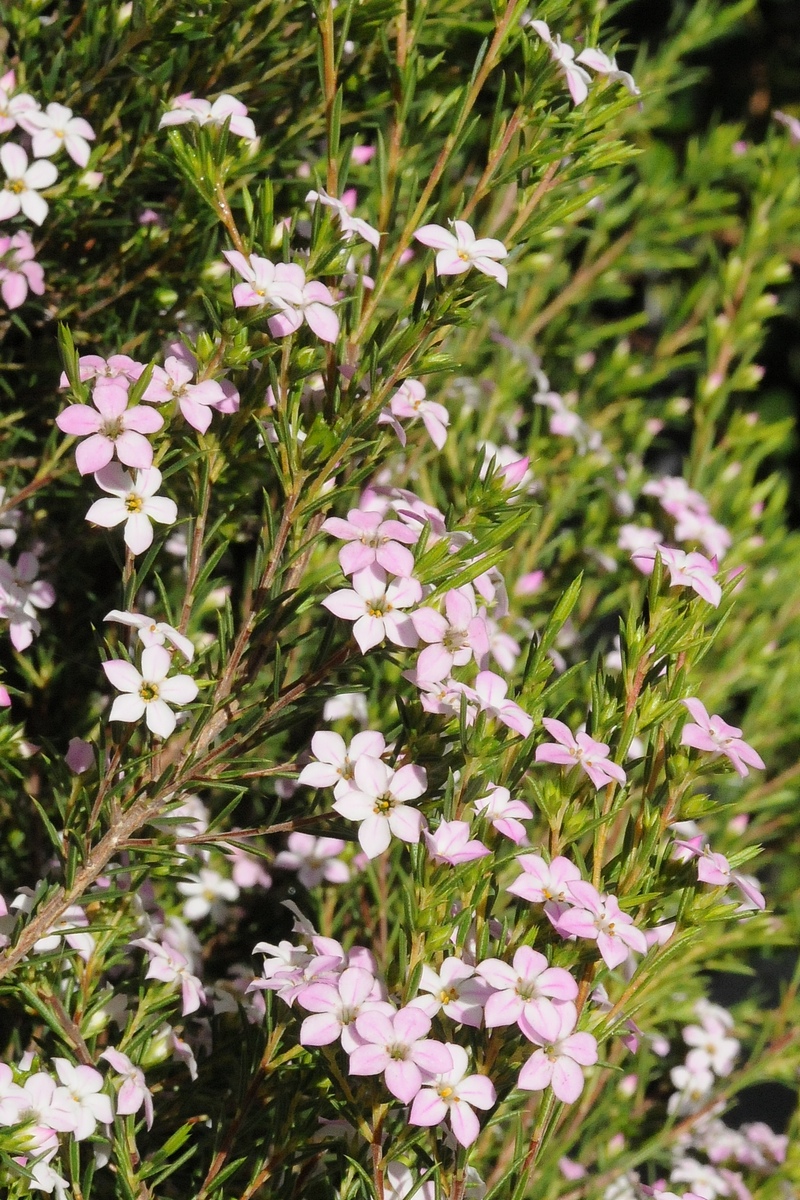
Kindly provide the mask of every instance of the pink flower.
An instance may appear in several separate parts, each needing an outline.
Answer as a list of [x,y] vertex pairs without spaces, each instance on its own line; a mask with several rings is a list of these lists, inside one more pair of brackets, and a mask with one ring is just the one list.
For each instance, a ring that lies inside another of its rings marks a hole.
[[642,494],[657,497],[663,509],[673,517],[678,518],[687,511],[702,514],[708,513],[708,506],[704,497],[698,492],[690,487],[684,478],[679,476],[664,476],[658,479],[646,482],[642,489]]
[[152,1096],[145,1082],[145,1077],[141,1069],[133,1064],[127,1055],[110,1047],[99,1056],[106,1060],[122,1079],[122,1084],[117,1095],[116,1108],[118,1115],[133,1115],[144,1105],[146,1123],[148,1129],[152,1127],[154,1114]]
[[490,671],[480,671],[476,678],[474,689],[465,688],[465,694],[477,703],[479,710],[491,718],[495,718],[523,737],[529,737],[533,727],[533,719],[517,704],[505,697],[509,686],[501,677]]
[[351,966],[346,968],[335,982],[313,982],[299,992],[297,999],[298,1004],[313,1014],[305,1019],[301,1027],[299,1038],[302,1045],[315,1046],[328,1045],[340,1038],[343,1049],[351,1055],[362,1042],[354,1027],[361,1012],[378,1011],[391,1017],[393,1013],[391,1006],[375,998],[376,980],[370,972],[360,967]]
[[732,544],[732,536],[728,530],[707,513],[698,513],[684,508],[677,517],[674,533],[676,540],[700,542],[707,554],[715,560],[721,559]]
[[523,1066],[517,1084],[521,1090],[540,1091],[550,1086],[557,1098],[566,1103],[572,1103],[581,1095],[584,1083],[582,1067],[594,1065],[598,1059],[596,1039],[590,1034],[573,1032],[577,1023],[577,1010],[572,1002],[568,1001],[553,1007],[538,1020],[527,1036],[541,1047],[535,1051]]
[[620,527],[617,542],[617,546],[622,550],[632,553],[645,549],[651,550],[663,543],[663,535],[657,530],[647,527],[630,524],[624,524]]
[[269,318],[268,326],[274,337],[282,337],[299,329],[304,320],[318,337],[327,342],[335,342],[339,332],[339,320],[333,309],[334,300],[328,288],[319,282],[307,282],[303,268],[297,264],[274,264],[269,260],[256,255],[245,256],[235,251],[225,251],[224,255],[246,282],[235,286],[233,295],[236,307],[269,305],[278,309],[278,314]]
[[109,714],[109,720],[132,722],[144,716],[148,729],[162,739],[170,736],[176,725],[176,717],[169,705],[182,706],[192,702],[198,694],[197,683],[188,675],[167,676],[173,661],[169,652],[161,646],[154,645],[145,649],[141,657],[141,673],[130,663],[124,660],[110,660],[102,664],[107,678],[122,694],[115,699]]
[[485,1017],[487,1029],[517,1024],[525,1035],[537,1041],[535,1034],[531,1032],[543,1020],[553,1021],[550,1011],[556,1004],[574,1000],[578,994],[577,984],[569,972],[561,968],[551,968],[545,956],[524,945],[516,951],[512,966],[496,958],[486,959],[476,967],[478,975],[496,989],[486,1002]]
[[576,64],[574,48],[562,42],[560,36],[553,37],[546,22],[539,20],[530,21],[531,27],[548,47],[552,59],[565,77],[573,103],[577,106],[586,99],[591,78],[586,71]]
[[93,389],[92,401],[95,407],[84,404],[71,405],[56,417],[56,424],[63,433],[86,438],[76,447],[76,464],[81,475],[100,471],[110,463],[115,454],[121,462],[130,467],[149,468],[153,459],[153,449],[144,434],[157,432],[164,424],[162,416],[151,409],[138,405],[128,408],[128,395],[127,388],[111,384]]
[[391,1094],[404,1103],[408,1103],[416,1096],[423,1084],[423,1071],[429,1075],[450,1070],[451,1064],[449,1048],[441,1043],[427,1038],[432,1021],[420,1008],[407,1006],[390,1017],[382,1011],[368,1011],[360,1015],[355,1022],[356,1032],[364,1043],[353,1050],[350,1056],[349,1071],[351,1075],[364,1076],[383,1074],[386,1085]]
[[156,495],[162,481],[161,471],[154,467],[137,471],[135,480],[116,463],[111,463],[95,474],[95,479],[99,486],[114,498],[97,500],[86,513],[86,521],[109,529],[125,521],[124,542],[134,554],[141,554],[151,546],[153,538],[151,521],[172,525],[177,518],[177,506],[172,499]]
[[587,48],[575,57],[575,62],[583,64],[600,75],[607,77],[610,82],[621,82],[632,96],[637,96],[641,93],[632,76],[627,72],[620,70],[617,65],[615,57],[610,57],[600,50],[595,48]]
[[681,744],[697,749],[709,751],[717,755],[724,755],[729,759],[740,776],[745,777],[749,774],[748,765],[760,769],[765,769],[765,764],[759,755],[749,744],[742,740],[742,732],[740,728],[729,725],[718,715],[709,716],[704,706],[698,699],[690,698],[683,701],[696,723],[687,723],[682,730]]
[[340,518],[328,518],[323,522],[322,529],[347,543],[339,552],[339,562],[344,574],[349,576],[374,565],[395,576],[410,577],[414,568],[414,558],[408,546],[416,543],[420,534],[398,520],[383,520],[378,512],[353,509],[348,512],[346,521]]
[[395,646],[414,647],[418,640],[412,621],[401,612],[420,601],[423,589],[414,577],[403,578],[388,584],[385,572],[381,568],[371,567],[355,574],[352,581],[354,588],[336,590],[321,603],[338,618],[354,621],[353,634],[363,654],[388,638]]
[[527,804],[518,800],[512,800],[508,789],[490,783],[488,795],[473,802],[475,810],[491,821],[492,826],[500,833],[517,844],[526,840],[527,834],[525,828],[517,818],[532,819],[533,813]]
[[423,244],[437,250],[436,263],[436,274],[441,275],[461,274],[474,267],[481,272],[497,280],[503,287],[507,286],[508,275],[506,268],[498,264],[496,260],[507,257],[508,251],[502,243],[492,238],[477,239],[471,226],[464,221],[456,220],[452,223],[454,233],[437,224],[425,225],[415,232],[414,237]]
[[37,159],[29,167],[27,154],[21,146],[7,142],[0,149],[0,162],[7,177],[4,187],[0,192],[0,221],[9,219],[21,212],[39,227],[46,218],[49,206],[38,192],[53,185],[58,175],[56,167],[47,159]]
[[576,936],[596,940],[601,955],[607,966],[612,969],[627,960],[630,950],[645,954],[648,948],[644,934],[636,928],[631,917],[622,912],[615,897],[601,894],[588,882],[580,880],[569,883],[570,898],[575,906],[560,915],[555,923],[555,927],[562,936]]
[[160,404],[176,400],[184,417],[193,428],[204,433],[212,422],[212,409],[225,402],[226,396],[220,382],[207,380],[194,384],[190,383],[196,369],[182,357],[168,356],[164,368],[154,367],[152,377],[145,390],[142,399],[149,402]]
[[721,601],[722,595],[721,588],[714,578],[717,568],[717,563],[696,552],[686,553],[676,548],[662,546],[657,548],[645,548],[632,553],[632,559],[636,566],[645,574],[652,574],[657,552],[670,574],[670,586],[689,586],[700,596],[716,608]]
[[184,1016],[196,1011],[201,1005],[206,1003],[206,997],[200,980],[191,972],[189,959],[182,953],[170,945],[163,945],[149,938],[140,938],[132,941],[131,945],[144,949],[150,957],[146,978],[155,979],[167,983],[180,983],[182,995],[182,1012]]
[[395,771],[379,760],[363,756],[355,764],[354,787],[342,793],[333,804],[334,810],[347,819],[361,822],[358,835],[360,845],[369,858],[374,858],[388,848],[392,835],[407,843],[418,843],[424,823],[422,813],[406,804],[422,796],[427,787],[427,775],[423,768],[408,763]]
[[243,103],[227,93],[221,95],[212,103],[206,99],[196,98],[190,93],[184,93],[171,101],[169,110],[162,115],[158,129],[190,123],[221,126],[230,118],[230,132],[249,141],[255,141],[257,136],[253,120],[247,116],[248,109]]
[[32,133],[32,148],[36,159],[53,157],[63,147],[71,158],[81,167],[87,167],[91,149],[89,142],[95,140],[96,135],[87,121],[82,118],[73,116],[71,109],[58,103],[49,103],[44,111],[35,111],[26,116],[27,130]]
[[37,610],[50,608],[56,600],[55,591],[49,583],[38,579],[39,561],[30,551],[19,554],[15,568],[4,560],[0,560],[0,619],[8,619],[11,643],[18,652],[26,649],[42,629],[36,615]]
[[468,586],[448,591],[444,598],[445,616],[432,607],[420,607],[410,616],[416,632],[427,645],[420,654],[416,667],[418,681],[436,683],[450,675],[454,666],[464,666],[474,657],[479,666],[484,666],[489,655],[489,639],[485,617],[478,615],[472,587]]
[[766,901],[756,880],[739,872],[733,871],[727,858],[722,854],[712,852],[708,845],[703,845],[703,835],[686,841],[678,841],[675,845],[686,852],[689,857],[695,857],[697,861],[698,880],[714,886],[726,887],[733,883],[739,890],[749,905],[763,911],[766,906]]
[[535,761],[570,766],[579,765],[590,778],[595,787],[599,788],[613,781],[623,785],[627,778],[622,767],[607,760],[610,753],[609,746],[594,739],[584,732],[579,732],[576,738],[566,724],[556,719],[543,718],[543,723],[548,732],[557,739],[555,743],[546,743],[536,748]]
[[419,984],[421,992],[430,994],[418,996],[410,1002],[412,1006],[419,1007],[431,1018],[442,1010],[453,1021],[478,1029],[482,1022],[484,1005],[492,990],[484,980],[476,976],[476,969],[457,957],[447,957],[437,972],[427,964],[423,966]]
[[[390,400],[389,411],[393,417],[404,419],[421,419],[430,437],[437,449],[441,450],[445,443],[450,419],[448,411],[443,405],[426,399],[426,390],[423,384],[415,379],[406,379]],[[404,433],[400,438],[402,444],[406,445]]]
[[544,903],[547,916],[556,916],[573,903],[570,888],[571,883],[580,880],[580,872],[577,866],[563,856],[556,856],[549,865],[540,855],[529,854],[520,856],[516,861],[524,872],[505,889],[513,894],[534,903]]
[[24,304],[29,288],[35,295],[42,295],[45,289],[43,268],[34,259],[35,251],[29,235],[26,231],[19,231],[13,235],[0,237],[0,294],[9,311]]
[[344,240],[348,241],[356,235],[362,238],[377,249],[380,244],[380,232],[361,218],[353,217],[344,201],[328,194],[324,189],[320,187],[319,191],[309,191],[304,200],[312,206],[318,202],[325,206],[329,207],[337,214]]
[[319,731],[312,737],[311,748],[317,760],[305,766],[298,777],[298,784],[316,788],[333,787],[337,797],[351,788],[356,764],[362,756],[379,759],[386,750],[384,737],[380,732],[366,731],[356,734],[348,746],[340,735],[332,731]]
[[455,820],[441,822],[433,835],[426,831],[424,835],[429,854],[433,862],[456,865],[489,855],[491,851],[479,840],[470,840],[470,827],[468,822]]
[[275,859],[275,867],[287,870],[296,870],[301,884],[310,889],[320,885],[323,881],[336,884],[347,883],[350,878],[350,869],[338,856],[344,851],[346,844],[341,838],[317,837],[296,831],[288,836],[288,850],[279,852]]
[[[145,364],[132,359],[127,355],[112,355],[107,360],[98,355],[91,354],[80,357],[78,363],[81,383],[95,380],[97,384],[113,383],[126,389],[139,378],[145,369]],[[69,387],[69,379],[64,371],[60,376],[59,388]]]
[[245,889],[256,887],[268,889],[272,886],[272,878],[265,868],[261,859],[237,846],[232,846],[226,856],[231,864],[231,875],[234,883],[237,887]]
[[496,1101],[495,1087],[486,1075],[467,1075],[468,1065],[468,1055],[464,1047],[451,1043],[446,1047],[452,1062],[448,1069],[440,1071],[432,1082],[426,1084],[415,1096],[409,1116],[409,1124],[428,1127],[442,1123],[449,1116],[453,1136],[463,1146],[469,1146],[477,1139],[481,1127],[473,1109],[489,1110]]

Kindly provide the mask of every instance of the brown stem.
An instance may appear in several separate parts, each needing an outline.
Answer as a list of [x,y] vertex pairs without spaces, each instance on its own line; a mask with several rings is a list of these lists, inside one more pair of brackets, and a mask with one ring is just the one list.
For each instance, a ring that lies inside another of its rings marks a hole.
[[336,197],[338,188],[338,164],[332,152],[333,117],[337,92],[337,80],[335,58],[335,41],[334,37],[333,0],[328,0],[325,13],[320,23],[323,53],[323,79],[327,141],[327,169],[326,184],[329,194]]
[[469,200],[462,212],[461,219],[468,221],[478,203],[485,195],[492,177],[500,164],[511,141],[520,126],[523,112],[522,108],[518,107],[509,119],[500,141],[495,151],[491,153],[485,169]]

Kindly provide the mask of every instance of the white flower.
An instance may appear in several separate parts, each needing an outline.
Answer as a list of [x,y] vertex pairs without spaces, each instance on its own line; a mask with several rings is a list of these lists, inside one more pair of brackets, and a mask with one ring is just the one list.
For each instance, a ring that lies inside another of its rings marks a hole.
[[56,180],[58,173],[57,168],[47,160],[37,160],[28,166],[28,156],[22,147],[13,143],[6,143],[0,150],[0,161],[7,178],[0,196],[0,220],[7,220],[21,212],[39,227],[48,213],[48,204],[39,194],[40,190],[51,186]]
[[155,645],[163,646],[167,641],[179,649],[187,661],[192,661],[194,654],[194,645],[190,640],[173,627],[165,622],[158,622],[142,614],[112,610],[104,616],[104,620],[119,622],[137,629],[139,639],[145,647]]
[[31,113],[26,116],[26,124],[32,135],[32,147],[35,158],[48,158],[58,152],[63,146],[71,158],[81,167],[86,167],[91,151],[88,141],[93,141],[96,135],[87,121],[79,117],[74,117],[70,108],[57,103],[50,103],[45,110]]
[[129,722],[138,720],[144,715],[148,729],[161,738],[169,737],[176,725],[176,718],[169,705],[181,706],[192,702],[198,694],[198,687],[192,678],[184,674],[166,678],[172,662],[169,652],[160,646],[150,646],[142,652],[141,673],[130,663],[123,660],[111,660],[102,664],[107,678],[122,694],[115,699],[108,719]]
[[225,915],[224,902],[234,902],[239,897],[239,889],[234,881],[226,878],[216,871],[209,868],[201,868],[197,875],[191,876],[177,885],[179,892],[187,898],[183,906],[183,917],[189,921],[200,920],[210,914],[215,921],[219,922]]
[[155,466],[137,471],[135,481],[115,461],[94,475],[99,486],[114,498],[97,500],[86,514],[86,520],[105,528],[111,528],[125,521],[124,541],[134,554],[142,553],[149,548],[153,541],[152,520],[165,524],[173,524],[177,517],[177,506],[172,499],[155,495],[162,482],[161,472]]
[[52,1059],[59,1079],[70,1099],[77,1107],[77,1125],[74,1131],[76,1140],[83,1140],[94,1133],[98,1122],[109,1125],[113,1120],[113,1111],[110,1097],[102,1091],[103,1077],[98,1071],[87,1065],[73,1065],[66,1059],[58,1057]]

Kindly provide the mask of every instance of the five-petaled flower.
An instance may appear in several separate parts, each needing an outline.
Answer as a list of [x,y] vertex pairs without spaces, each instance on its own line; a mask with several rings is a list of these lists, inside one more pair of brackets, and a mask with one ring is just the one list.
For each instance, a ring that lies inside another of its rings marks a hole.
[[55,154],[63,147],[71,158],[81,167],[87,167],[91,149],[89,142],[95,140],[96,136],[91,126],[84,118],[74,116],[71,109],[59,103],[49,103],[45,110],[31,112],[26,115],[26,126],[32,134],[32,145],[33,153],[36,158],[48,158]]
[[122,659],[109,660],[102,664],[107,678],[123,694],[115,698],[109,716],[110,720],[133,722],[144,716],[148,729],[161,738],[169,737],[176,725],[176,717],[169,705],[182,706],[191,703],[198,695],[198,686],[189,675],[167,676],[173,660],[165,647],[154,645],[143,650],[141,658],[141,673],[130,663]]
[[439,1073],[418,1092],[414,1099],[408,1120],[410,1124],[427,1127],[439,1124],[449,1117],[453,1135],[462,1146],[469,1146],[477,1139],[481,1127],[473,1109],[489,1110],[497,1100],[494,1086],[487,1076],[479,1074],[467,1075],[469,1061],[467,1051],[458,1044],[448,1044],[446,1048],[452,1061],[448,1069]]
[[406,379],[390,399],[388,414],[381,415],[379,423],[389,423],[394,426],[403,445],[406,443],[405,433],[393,418],[410,419],[421,419],[431,439],[438,450],[443,449],[447,436],[447,427],[450,421],[448,410],[442,404],[426,399],[426,387],[417,379]]
[[404,1103],[409,1103],[419,1092],[424,1080],[423,1071],[429,1076],[451,1069],[450,1048],[439,1042],[428,1038],[431,1026],[431,1019],[418,1007],[407,1006],[391,1016],[381,1011],[367,1011],[357,1017],[354,1028],[362,1043],[350,1053],[350,1075],[372,1075],[383,1074],[386,1085],[391,1094]]
[[701,701],[695,698],[689,698],[682,701],[695,721],[684,725],[680,744],[696,749],[709,751],[717,755],[725,755],[742,778],[749,774],[749,766],[765,770],[765,763],[757,752],[746,742],[742,739],[742,730],[725,722],[718,714],[710,716]]
[[422,813],[407,804],[423,795],[427,787],[427,775],[423,768],[408,763],[395,771],[382,761],[364,756],[356,762],[352,787],[340,794],[333,805],[334,810],[346,818],[360,822],[358,837],[363,850],[372,859],[388,848],[393,835],[408,843],[418,843],[424,824]]
[[541,1014],[534,1027],[526,1035],[539,1046],[523,1066],[517,1084],[522,1090],[539,1091],[551,1086],[556,1097],[566,1103],[572,1103],[581,1095],[584,1083],[582,1067],[594,1066],[598,1058],[596,1038],[586,1032],[574,1033],[577,1022],[577,1009],[572,1001],[566,1001]]
[[353,635],[363,653],[380,644],[387,638],[395,645],[413,648],[418,640],[413,623],[402,610],[409,608],[421,599],[423,589],[414,577],[400,578],[389,584],[384,570],[377,567],[370,567],[355,573],[352,580],[353,589],[338,589],[321,602],[335,616],[354,622]]
[[115,455],[126,466],[143,469],[151,467],[153,458],[153,448],[144,435],[159,431],[165,423],[159,413],[142,405],[135,405],[129,408],[127,388],[110,384],[94,387],[92,398],[94,408],[86,404],[71,405],[56,417],[56,424],[63,433],[86,438],[75,449],[76,464],[81,475],[98,472],[108,465]]
[[14,143],[6,143],[0,149],[0,161],[7,178],[4,186],[0,193],[0,220],[7,220],[21,212],[38,227],[44,222],[49,207],[46,200],[38,193],[56,183],[58,170],[48,159],[38,159],[28,166],[28,156],[22,147]]
[[565,937],[574,936],[596,940],[601,956],[608,967],[613,968],[624,962],[628,957],[631,950],[644,954],[648,948],[645,936],[634,924],[632,918],[622,911],[615,897],[601,894],[587,881],[577,880],[569,884],[569,898],[574,906],[559,915],[553,923],[558,931]]
[[173,400],[177,402],[183,416],[192,427],[201,432],[206,432],[212,420],[212,410],[225,403],[226,395],[220,383],[210,379],[191,384],[196,369],[182,357],[167,356],[164,368],[156,366],[142,398],[151,403],[162,404]]
[[536,748],[535,761],[569,766],[580,765],[595,786],[599,788],[613,781],[623,785],[626,780],[625,770],[620,766],[609,760],[610,749],[608,745],[597,741],[584,732],[579,732],[576,738],[567,725],[556,719],[543,718],[543,723],[548,732],[556,739],[556,743],[546,743]]
[[330,517],[323,522],[322,530],[348,543],[339,550],[339,562],[344,575],[351,576],[374,565],[397,577],[410,577],[414,568],[414,558],[408,546],[415,544],[418,539],[418,533],[402,522],[392,519],[384,519],[379,512],[352,508],[345,519]]
[[456,220],[452,222],[454,232],[435,224],[426,225],[414,232],[414,237],[423,244],[437,250],[436,261],[436,271],[438,275],[451,275],[462,274],[473,267],[498,281],[503,287],[507,286],[508,276],[507,269],[496,261],[509,256],[506,247],[499,241],[493,238],[477,238],[471,226],[466,221]]
[[487,1028],[492,1028],[517,1024],[527,1037],[535,1036],[536,1023],[552,1018],[550,1011],[555,1004],[574,1000],[578,993],[577,983],[565,968],[550,967],[546,956],[524,945],[515,952],[512,964],[508,964],[497,958],[483,960],[475,970],[495,990],[486,1002],[485,1017]]
[[125,522],[124,541],[133,554],[140,554],[147,550],[153,542],[152,520],[164,524],[173,524],[177,517],[177,506],[173,500],[156,494],[162,482],[162,473],[155,467],[138,470],[134,479],[117,464],[113,462],[95,474],[95,480],[102,489],[110,494],[112,498],[96,500],[85,516],[87,521],[108,529]]

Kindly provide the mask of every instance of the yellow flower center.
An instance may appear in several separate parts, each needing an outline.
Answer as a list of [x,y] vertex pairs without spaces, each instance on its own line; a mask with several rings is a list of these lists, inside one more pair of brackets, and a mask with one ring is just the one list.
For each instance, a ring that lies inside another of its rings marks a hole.
[[144,506],[143,498],[137,494],[131,493],[125,499],[125,507],[128,512],[133,513],[138,513],[142,511]]
[[18,179],[7,180],[5,187],[11,192],[18,195],[24,193],[27,189],[23,180]]
[[453,1095],[454,1089],[451,1087],[447,1086],[439,1089],[439,1094],[442,1099],[447,1099]]
[[139,696],[147,703],[157,699],[159,695],[159,691],[158,687],[155,683],[144,681],[139,688]]

